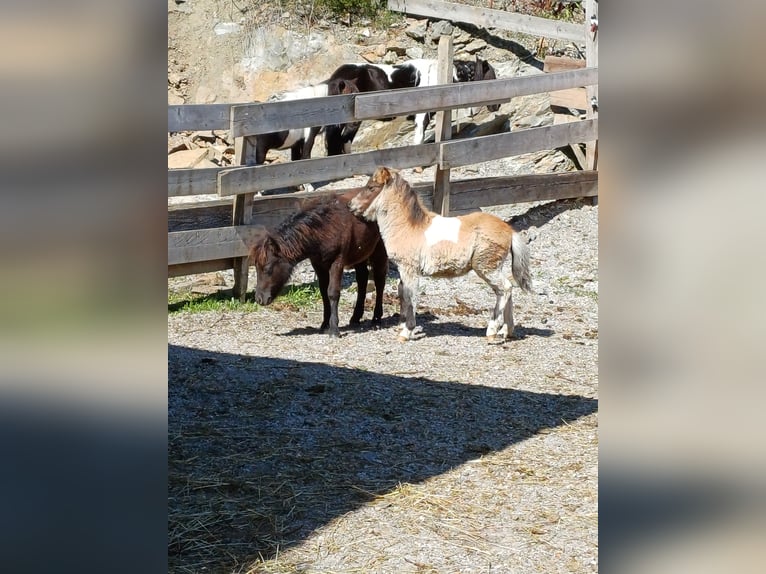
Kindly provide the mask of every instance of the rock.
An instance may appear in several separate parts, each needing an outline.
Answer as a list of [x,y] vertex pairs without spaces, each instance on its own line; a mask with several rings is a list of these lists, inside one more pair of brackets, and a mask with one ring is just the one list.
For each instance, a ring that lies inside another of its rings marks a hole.
[[382,61],[386,64],[394,64],[396,63],[398,59],[398,55],[393,51],[388,51],[385,55]]
[[194,167],[207,158],[208,150],[203,148],[188,150],[184,150],[173,153],[168,156],[168,169],[188,169]]
[[396,44],[390,44],[386,46],[386,52],[395,52],[397,56],[405,56],[407,49],[403,46]]
[[230,132],[227,130],[213,130],[213,132],[214,136],[225,142],[229,144],[231,144],[234,142],[230,139],[229,134]]
[[470,42],[472,38],[471,34],[459,28],[455,28],[453,31],[453,42],[456,44],[466,44]]
[[181,84],[187,84],[187,79],[183,77],[180,73],[176,72],[168,72],[168,83],[172,86],[177,88],[181,86]]
[[463,48],[464,51],[470,53],[474,53],[485,48],[487,46],[487,42],[483,40],[479,39],[475,39],[472,41]]
[[453,31],[453,25],[448,21],[444,20],[440,20],[433,23],[430,28],[429,35],[431,42],[438,43],[441,35],[451,35]]
[[205,130],[201,131],[195,131],[191,136],[191,140],[194,141],[200,139],[212,142],[214,142],[216,138],[212,130]]
[[427,29],[427,23],[426,19],[421,21],[415,21],[405,30],[405,34],[409,37],[418,41],[424,41],[426,35]]
[[411,47],[406,49],[405,54],[408,58],[413,59],[420,59],[424,57],[424,51],[420,46]]
[[218,96],[205,86],[200,86],[197,90],[195,99],[197,103],[204,104],[214,103]]
[[368,62],[373,63],[377,63],[379,59],[379,56],[374,52],[366,52],[368,53],[361,54],[361,57]]
[[181,105],[185,103],[185,102],[184,98],[175,93],[169,91],[168,94],[168,104],[171,105]]
[[238,33],[241,28],[240,24],[232,22],[220,22],[213,27],[215,35],[223,35],[233,33]]
[[188,150],[190,149],[184,141],[176,143],[170,143],[168,147],[168,155],[176,153],[182,151]]

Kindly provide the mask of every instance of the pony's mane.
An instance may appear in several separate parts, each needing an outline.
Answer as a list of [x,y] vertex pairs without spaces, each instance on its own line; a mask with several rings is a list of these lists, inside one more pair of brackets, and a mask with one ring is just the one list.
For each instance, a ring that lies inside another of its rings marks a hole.
[[330,220],[338,217],[340,204],[336,197],[317,199],[281,223],[270,235],[278,246],[281,255],[290,262],[297,262],[307,257],[314,247],[322,242],[324,235],[335,232],[332,225],[327,225]]
[[421,199],[407,181],[397,173],[392,183],[401,194],[401,201],[404,212],[409,222],[413,225],[420,225],[425,223],[430,212],[424,204]]

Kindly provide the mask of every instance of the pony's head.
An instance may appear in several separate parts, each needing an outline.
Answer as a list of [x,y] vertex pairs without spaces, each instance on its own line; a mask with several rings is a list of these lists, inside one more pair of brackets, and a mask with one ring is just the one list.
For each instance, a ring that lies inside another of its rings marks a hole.
[[355,215],[360,216],[370,221],[376,221],[377,217],[377,210],[373,204],[384,188],[392,182],[401,177],[397,171],[391,168],[385,167],[378,167],[368,181],[366,185],[358,189],[358,193],[349,201],[349,208]]
[[[474,81],[483,80],[492,80],[497,79],[495,70],[489,62],[480,58],[477,55],[476,63]],[[488,111],[495,112],[501,108],[499,104],[487,105]]]
[[293,267],[285,258],[281,257],[278,244],[264,227],[256,232],[250,244],[250,261],[256,267],[257,277],[255,292],[255,301],[260,305],[267,306],[275,299],[290,277]]

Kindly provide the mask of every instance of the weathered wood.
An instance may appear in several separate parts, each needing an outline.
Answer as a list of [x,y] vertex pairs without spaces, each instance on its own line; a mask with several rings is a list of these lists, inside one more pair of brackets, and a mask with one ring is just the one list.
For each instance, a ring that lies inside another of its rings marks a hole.
[[[445,217],[450,211],[450,168],[443,169],[437,165],[434,183],[433,201],[434,211]],[[451,35],[442,35],[439,42],[438,51],[437,80],[438,84],[448,84],[452,82],[453,70],[453,41]],[[436,113],[436,124],[435,139],[437,143],[450,140],[452,131],[452,110],[443,110]]]
[[452,182],[451,192],[452,198],[452,207],[451,214],[463,213],[485,207],[525,202],[553,200],[595,196],[598,192],[598,171],[573,171],[563,173],[481,178]]
[[289,129],[328,125],[348,122],[353,119],[354,95],[337,95],[322,97],[272,102],[257,103],[233,106],[231,116],[231,129],[232,137],[260,134]]
[[441,146],[439,163],[441,167],[456,167],[527,153],[558,148],[569,144],[597,139],[597,119],[529,129],[507,133],[442,143]]
[[173,197],[194,195],[215,194],[218,192],[217,188],[218,174],[223,168],[202,168],[194,169],[168,170],[168,197]]
[[404,115],[413,113],[465,107],[476,107],[496,103],[503,103],[514,97],[554,91],[598,83],[598,68],[585,68],[584,69],[478,82],[466,82],[440,86],[410,88],[355,95],[355,115],[358,120]]
[[578,69],[586,67],[586,61],[582,59],[576,59],[568,57],[556,56],[550,55],[545,57],[544,62],[543,71],[547,73]]
[[[591,31],[591,25],[590,21],[592,16],[598,17],[598,4],[597,0],[585,0],[586,54],[586,66],[598,67],[598,29]],[[594,108],[591,104],[592,99],[598,100],[598,84],[587,85],[586,94],[587,103],[586,112],[589,119],[598,119],[598,110]],[[598,141],[586,143],[586,169],[596,169],[598,164]]]
[[168,232],[227,226],[231,223],[233,198],[221,198],[217,199],[191,203],[177,204],[168,206]]
[[168,266],[168,277],[174,277],[212,272],[231,269],[233,265],[233,259],[224,259],[205,261],[201,261],[190,263],[174,265]]
[[[249,263],[249,255],[244,255],[235,259],[233,265],[234,277],[233,296],[241,301],[245,299],[248,281]],[[237,196],[233,203],[233,213],[232,222],[234,226],[245,226],[251,223],[252,217],[252,208],[254,193],[250,192]],[[238,165],[254,165],[256,158],[256,141],[250,137],[235,138],[235,160]],[[219,192],[220,190],[220,173],[219,175]]]
[[587,103],[587,96],[585,88],[569,88],[571,89],[556,91],[550,93],[550,105],[568,108],[572,108],[585,111],[589,107]]
[[538,36],[583,42],[584,38],[582,26],[576,24],[504,11],[481,8],[435,0],[388,0],[388,9],[421,16],[467,23],[486,28],[496,28]]
[[168,105],[168,132],[215,129],[216,130],[228,130],[230,126],[230,109],[233,104],[186,104],[182,105]]
[[258,226],[246,225],[248,226],[233,226],[196,230],[172,232],[168,234],[168,265],[172,265],[217,259],[248,256],[249,250],[249,244]]
[[432,165],[438,162],[438,144],[422,144],[424,145],[384,149],[367,152],[267,165],[228,169],[219,173],[219,196],[225,196],[242,194],[258,190],[276,189],[305,183],[332,180],[359,174],[371,174],[380,166],[403,168]]

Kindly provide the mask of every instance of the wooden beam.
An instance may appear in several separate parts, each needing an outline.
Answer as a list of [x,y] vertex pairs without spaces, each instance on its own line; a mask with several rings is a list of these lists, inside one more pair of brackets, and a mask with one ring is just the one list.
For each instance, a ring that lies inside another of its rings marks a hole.
[[584,111],[590,106],[587,103],[587,96],[585,88],[569,88],[571,89],[556,91],[550,93],[550,105],[568,108],[572,108]]
[[586,62],[582,59],[576,59],[568,57],[556,56],[550,55],[545,57],[543,71],[547,73],[579,69],[586,67]]
[[[434,183],[433,201],[434,211],[444,216],[448,216],[450,209],[450,168],[444,169],[437,166]],[[442,35],[439,42],[438,55],[437,80],[439,84],[448,84],[452,82],[453,72],[453,40],[451,35]],[[437,111],[435,139],[437,143],[450,140],[452,131],[452,110],[447,110]]]
[[168,266],[168,277],[174,277],[212,272],[230,269],[232,269],[233,263],[233,259],[221,259],[217,260],[203,261]]
[[232,137],[261,134],[290,129],[345,123],[353,120],[354,95],[338,95],[333,96],[232,106],[231,121],[231,129]]
[[384,149],[367,152],[297,161],[293,162],[228,169],[219,173],[219,196],[237,195],[258,190],[268,190],[310,182],[333,180],[360,174],[371,174],[380,166],[404,168],[433,165],[437,163],[439,144],[422,144],[424,145]]
[[577,70],[477,82],[466,82],[439,86],[398,89],[355,95],[355,116],[357,120],[404,115],[416,112],[480,106],[495,103],[503,103],[515,97],[590,85],[598,82],[598,68],[585,68]]
[[168,170],[168,197],[173,197],[194,195],[213,194],[218,193],[217,186],[218,174],[223,168],[201,168],[199,169],[188,169]]
[[232,217],[232,211],[233,197],[190,203],[177,204],[168,206],[168,214],[167,218],[168,232],[201,229],[201,228],[222,227],[230,224]]
[[475,210],[484,207],[517,203],[597,196],[598,190],[598,171],[573,171],[553,174],[540,174],[472,179],[453,182],[451,190],[453,207],[452,214]]
[[[249,253],[236,258],[233,263],[234,278],[233,295],[241,301],[245,300],[248,282],[249,266]],[[254,196],[252,192],[238,195],[233,202],[233,213],[232,222],[234,226],[246,226],[252,222],[252,207]],[[240,165],[254,165],[256,158],[256,141],[250,137],[235,138],[235,162]]]
[[213,129],[218,130],[228,130],[230,126],[230,109],[233,104],[186,104],[182,105],[168,105],[168,132],[172,132]]
[[[598,67],[598,28],[594,31],[591,30],[591,17],[598,18],[598,4],[597,0],[585,0],[586,53],[586,65]],[[598,141],[586,143],[586,169],[597,169],[598,161]],[[598,85],[587,85],[587,105],[586,112],[589,119],[598,119],[598,110],[593,108],[591,104],[592,99],[598,100]]]
[[486,28],[496,28],[538,36],[582,42],[584,37],[582,26],[566,22],[510,12],[474,7],[465,5],[432,0],[388,0],[388,6],[390,10],[456,22],[463,22]]
[[597,139],[597,120],[582,121],[529,129],[501,134],[442,143],[439,163],[441,167],[457,167],[532,152],[553,149],[574,143]]
[[172,232],[168,234],[168,265],[173,265],[218,259],[247,256],[249,252],[249,243],[258,227],[251,225],[245,226],[233,226],[185,231]]

